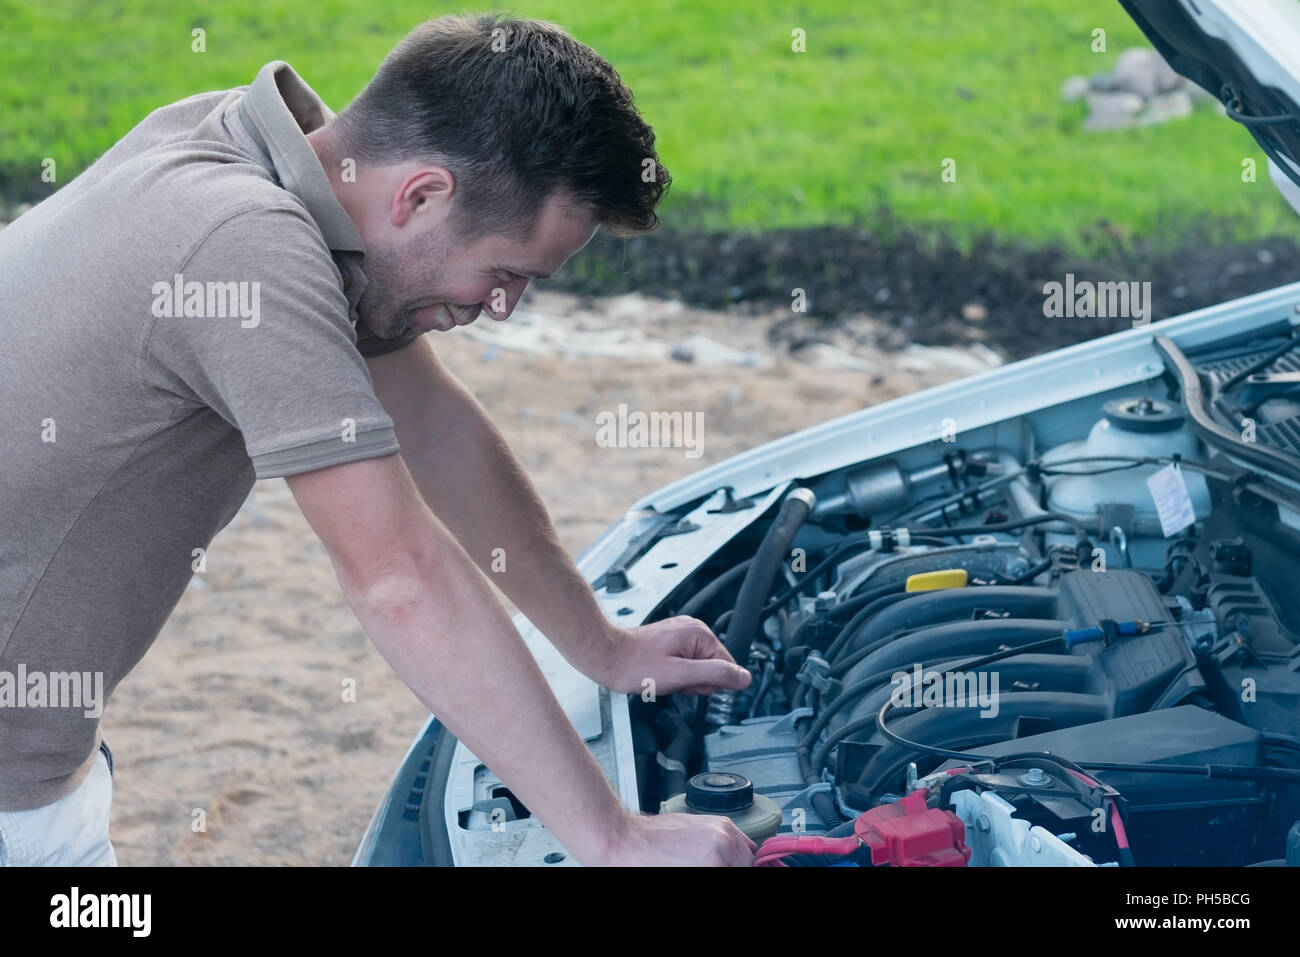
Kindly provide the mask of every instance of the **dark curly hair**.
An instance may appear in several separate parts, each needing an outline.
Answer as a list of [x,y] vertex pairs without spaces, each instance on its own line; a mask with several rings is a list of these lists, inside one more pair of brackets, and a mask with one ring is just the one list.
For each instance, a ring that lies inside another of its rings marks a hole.
[[654,132],[636,110],[631,93],[607,60],[552,23],[497,14],[444,16],[420,24],[388,55],[366,87],[335,121],[348,152],[364,162],[380,165],[416,159],[438,162],[452,171],[462,198],[452,215],[452,225],[465,240],[499,232],[526,242],[531,236],[543,201],[560,189],[572,205],[592,211],[600,225],[615,236],[629,236],[651,231],[660,223],[654,210],[672,181],[656,155]]

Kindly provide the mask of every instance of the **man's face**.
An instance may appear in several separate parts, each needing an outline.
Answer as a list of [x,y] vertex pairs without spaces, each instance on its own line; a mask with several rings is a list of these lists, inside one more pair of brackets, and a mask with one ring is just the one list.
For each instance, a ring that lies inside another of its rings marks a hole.
[[360,316],[378,337],[388,339],[400,338],[411,326],[424,331],[445,331],[474,321],[483,312],[500,321],[508,318],[532,278],[547,278],[590,241],[598,225],[588,213],[568,208],[557,193],[543,203],[532,239],[524,244],[502,234],[488,234],[465,245],[450,226],[446,209],[435,200],[367,238],[364,266],[368,284],[357,305]]

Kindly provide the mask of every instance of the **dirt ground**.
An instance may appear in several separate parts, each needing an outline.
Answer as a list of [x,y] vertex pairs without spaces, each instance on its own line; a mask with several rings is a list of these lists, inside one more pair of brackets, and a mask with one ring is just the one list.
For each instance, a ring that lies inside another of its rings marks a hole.
[[[111,835],[122,865],[346,865],[399,760],[428,713],[374,650],[339,592],[327,555],[301,516],[283,479],[259,482],[236,518],[211,544],[205,572],[194,579],[150,653],[116,691],[102,725],[117,762]],[[892,331],[862,317],[845,323],[840,340],[806,343],[793,354],[768,345],[770,328],[790,314],[759,317],[703,312],[636,296],[596,302],[550,292],[532,295],[507,327],[488,321],[433,337],[440,356],[483,403],[538,486],[567,549],[577,555],[633,501],[680,476],[789,432],[973,371],[989,360],[988,350],[879,349],[871,343],[897,343]],[[703,413],[703,455],[688,459],[682,449],[605,449],[596,444],[596,415],[622,403],[631,409],[697,411]],[[706,364],[717,345],[747,353],[750,365]],[[342,701],[344,680],[355,679],[356,701]],[[712,340],[681,344],[691,334]]]

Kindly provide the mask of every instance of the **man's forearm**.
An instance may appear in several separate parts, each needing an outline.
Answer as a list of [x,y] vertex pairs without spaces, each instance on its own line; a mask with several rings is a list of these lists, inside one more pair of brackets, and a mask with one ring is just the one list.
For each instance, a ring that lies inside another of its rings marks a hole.
[[439,395],[435,420],[431,414],[397,428],[403,457],[426,502],[464,546],[475,562],[576,668],[599,680],[601,670],[618,639],[618,630],[602,615],[591,589],[560,544],[542,500],[506,442],[474,398],[456,382]]
[[628,814],[555,698],[539,668],[483,578],[458,544],[440,527],[419,567],[361,592],[344,588],[349,602],[370,638],[395,671],[454,735],[491,768],[580,861],[591,864],[606,862],[615,848]]

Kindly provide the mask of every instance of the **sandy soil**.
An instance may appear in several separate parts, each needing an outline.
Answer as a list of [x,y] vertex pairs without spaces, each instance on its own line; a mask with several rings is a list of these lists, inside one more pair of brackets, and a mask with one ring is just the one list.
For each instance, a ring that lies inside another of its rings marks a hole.
[[[196,576],[150,653],[116,691],[102,726],[117,763],[111,833],[122,865],[208,864],[213,865],[346,864],[397,763],[428,713],[375,651],[340,594],[326,553],[302,518],[283,479],[258,483],[239,515],[212,543],[204,575]],[[767,346],[766,331],[777,319],[702,312],[634,296],[594,303],[552,293],[534,293],[525,304],[536,319],[532,327],[522,309],[508,328],[484,321],[450,333],[432,333],[440,356],[484,404],[537,484],[569,553],[579,553],[637,498],[682,475],[792,431],[965,373],[979,361],[968,354],[882,351],[871,343],[893,341],[865,317],[845,325],[839,345],[853,349],[852,362],[830,344],[803,348],[794,357]],[[604,449],[596,446],[596,415],[623,402],[633,409],[703,412],[703,456],[688,459],[682,449]],[[666,357],[671,345],[695,333],[751,355],[752,366],[704,365],[710,346],[697,346],[693,363]],[[344,680],[355,679],[356,702],[342,701]]]

